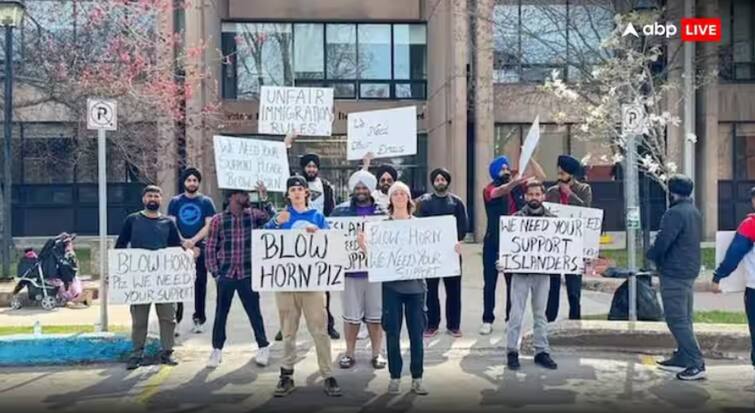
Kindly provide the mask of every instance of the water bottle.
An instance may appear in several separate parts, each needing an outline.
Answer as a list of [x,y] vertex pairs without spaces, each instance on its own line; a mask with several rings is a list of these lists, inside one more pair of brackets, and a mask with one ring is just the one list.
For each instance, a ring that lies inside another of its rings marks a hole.
[[39,320],[38,320],[34,323],[33,328],[33,335],[38,337],[39,336],[42,334],[42,329],[41,324]]

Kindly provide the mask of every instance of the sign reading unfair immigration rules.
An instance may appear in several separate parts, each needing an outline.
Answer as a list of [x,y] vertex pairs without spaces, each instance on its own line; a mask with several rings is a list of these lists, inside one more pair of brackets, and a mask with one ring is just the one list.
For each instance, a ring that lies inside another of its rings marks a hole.
[[192,253],[177,247],[152,251],[141,249],[112,249],[108,251],[108,272],[109,276],[108,299],[111,304],[128,304],[169,303],[194,301],[195,260]]
[[260,96],[259,126],[258,132],[262,134],[285,135],[292,133],[308,136],[331,136],[333,117],[333,88],[313,88],[262,86]]
[[270,291],[343,291],[345,270],[348,265],[348,258],[345,246],[345,237],[343,231],[319,230],[311,234],[303,230],[252,230],[252,289],[257,292]]
[[500,249],[499,258],[501,267],[504,272],[530,274],[567,274],[582,273],[584,265],[583,245],[584,231],[584,220],[575,218],[531,217],[511,216],[501,217],[500,224]]
[[217,178],[219,189],[239,189],[251,191],[255,189],[258,181],[263,181],[269,191],[286,192],[286,181],[290,174],[286,147],[283,142],[270,141],[222,136],[216,135],[214,139],[214,148]]

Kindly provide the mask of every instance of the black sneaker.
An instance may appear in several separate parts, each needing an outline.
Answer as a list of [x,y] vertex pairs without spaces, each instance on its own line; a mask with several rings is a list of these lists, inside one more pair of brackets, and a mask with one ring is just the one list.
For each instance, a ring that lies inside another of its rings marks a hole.
[[682,372],[688,368],[683,364],[677,361],[676,357],[670,357],[672,358],[665,360],[655,362],[659,369],[670,372],[674,373],[678,373]]
[[518,353],[516,352],[509,352],[507,355],[507,365],[509,369],[514,370],[519,370],[521,366],[519,360]]
[[535,364],[539,365],[544,368],[554,370],[559,366],[555,363],[552,359],[548,353],[543,352],[536,355],[534,359]]
[[294,381],[290,375],[286,374],[282,374],[279,379],[279,381],[274,392],[274,397],[284,397],[288,395],[295,390],[295,386]]
[[274,339],[274,340],[279,342],[283,340],[282,334],[283,333],[279,330],[276,335]]
[[129,370],[134,370],[138,368],[142,365],[143,359],[141,356],[131,356],[127,361],[126,365],[126,369]]
[[342,395],[341,390],[335,378],[329,377],[324,380],[324,390],[327,396],[332,397],[339,397]]
[[160,354],[160,363],[164,365],[173,366],[179,365],[178,364],[178,363],[173,356],[173,352],[171,351],[165,351]]
[[684,381],[692,381],[703,380],[707,378],[706,370],[704,365],[700,367],[692,367],[688,368],[681,372],[676,375],[677,379]]
[[329,328],[328,331],[328,335],[329,335],[331,339],[336,340],[340,339],[340,335],[338,331],[333,328]]

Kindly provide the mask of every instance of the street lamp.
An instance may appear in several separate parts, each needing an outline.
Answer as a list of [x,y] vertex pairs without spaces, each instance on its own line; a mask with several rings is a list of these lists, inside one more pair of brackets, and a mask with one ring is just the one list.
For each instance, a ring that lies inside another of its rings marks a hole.
[[12,214],[11,210],[12,206],[11,151],[12,127],[12,111],[13,99],[12,95],[13,83],[13,46],[12,42],[13,28],[18,27],[22,24],[25,6],[22,0],[0,0],[0,24],[5,27],[5,51],[4,104],[4,184],[3,188],[4,194],[3,238],[2,249],[3,273],[10,277],[10,267],[12,239],[11,222]]

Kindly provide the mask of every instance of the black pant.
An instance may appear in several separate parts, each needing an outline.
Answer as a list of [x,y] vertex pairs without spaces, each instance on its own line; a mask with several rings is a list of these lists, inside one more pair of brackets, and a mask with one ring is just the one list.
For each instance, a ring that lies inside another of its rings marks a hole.
[[[461,319],[461,276],[442,277],[446,294],[445,310],[446,324],[448,330],[459,330]],[[440,324],[441,316],[440,312],[439,291],[440,278],[429,278],[426,280],[428,289],[426,302],[427,308],[428,329],[438,329]]]
[[750,288],[746,288],[744,296],[745,306],[751,338],[751,361],[754,367],[755,365],[755,289]]
[[220,275],[217,279],[217,303],[213,331],[212,343],[214,349],[222,349],[226,338],[226,326],[228,314],[232,303],[235,291],[237,292],[248,317],[259,348],[267,347],[269,344],[266,338],[263,319],[261,313],[259,302],[259,294],[253,291],[250,279],[231,279]]
[[[206,322],[206,304],[207,282],[207,271],[205,263],[204,247],[200,247],[200,254],[196,261],[196,275],[194,289],[194,309],[193,320],[203,324]],[[178,303],[176,314],[176,319],[178,325],[183,319],[184,306],[183,303]]]
[[386,346],[389,372],[391,379],[400,379],[403,365],[403,360],[401,355],[400,340],[403,319],[406,318],[408,334],[410,341],[410,371],[413,379],[418,379],[423,377],[424,351],[423,333],[427,325],[424,308],[425,298],[425,293],[408,294],[397,292],[383,283],[382,292],[382,303],[383,307],[382,326],[386,334]]
[[[493,323],[495,318],[494,314],[496,297],[495,298],[498,276],[498,271],[496,268],[496,262],[498,259],[499,251],[498,240],[493,241],[486,239],[483,245],[483,265],[484,279],[483,306],[484,310],[482,320],[485,323]],[[510,298],[511,291],[510,287],[511,281],[511,274],[504,274],[506,285],[506,315],[505,320],[508,321],[511,309]]]
[[335,328],[335,323],[334,318],[331,312],[330,307],[331,295],[329,291],[326,291],[326,302],[327,320],[328,324],[327,325],[328,332],[333,331]]
[[[581,307],[580,303],[581,299],[582,274],[566,274],[565,281],[569,306],[569,320],[577,320],[581,319]],[[548,302],[546,312],[547,319],[550,323],[556,320],[559,312],[560,300],[561,276],[552,275]]]

